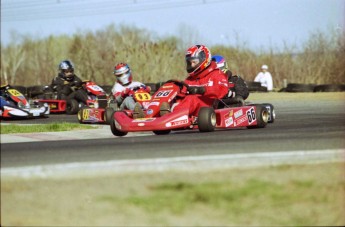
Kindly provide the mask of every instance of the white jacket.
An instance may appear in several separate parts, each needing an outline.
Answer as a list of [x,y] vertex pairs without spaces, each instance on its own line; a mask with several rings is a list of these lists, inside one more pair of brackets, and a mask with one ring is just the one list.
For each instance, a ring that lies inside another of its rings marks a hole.
[[273,90],[273,82],[271,74],[268,72],[261,72],[255,77],[254,81],[256,82],[260,82],[262,87],[267,87],[268,92]]

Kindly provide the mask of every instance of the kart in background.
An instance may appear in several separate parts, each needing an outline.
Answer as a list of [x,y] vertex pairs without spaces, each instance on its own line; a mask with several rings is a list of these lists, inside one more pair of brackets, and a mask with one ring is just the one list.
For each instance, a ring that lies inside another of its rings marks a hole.
[[267,104],[254,104],[238,106],[233,107],[226,104],[226,100],[220,100],[225,103],[224,108],[202,107],[197,116],[191,116],[187,109],[179,111],[173,111],[163,115],[161,109],[162,103],[168,102],[171,108],[177,99],[183,99],[187,92],[189,86],[180,81],[168,81],[157,90],[153,95],[151,101],[147,106],[145,111],[146,117],[133,119],[133,111],[117,111],[113,114],[110,125],[113,135],[118,136],[125,136],[128,132],[151,131],[157,135],[169,134],[173,130],[197,129],[201,132],[210,132],[216,129],[227,129],[244,127],[251,128],[265,128],[272,114],[272,120],[274,111],[269,112],[267,108]]
[[[80,109],[78,113],[78,121],[81,123],[101,123],[110,124],[112,116],[115,111],[119,111],[119,106],[115,100],[113,95],[110,95],[107,102],[102,102],[97,106],[91,107],[91,106]],[[146,107],[148,103],[150,103],[151,99],[151,95],[147,91],[145,86],[140,86],[138,87],[132,88],[130,94],[136,102],[139,102],[142,106]],[[126,112],[131,113],[131,110],[123,110]]]
[[48,104],[37,100],[28,100],[23,94],[13,87],[9,85],[4,85],[6,86],[1,86],[1,100],[0,119],[20,119],[46,117],[50,114],[50,109]]
[[[65,113],[70,115],[77,114],[80,108],[82,108],[85,104],[77,101],[76,99],[71,99],[67,100],[58,99],[56,92],[52,90],[49,86],[46,86],[42,95],[40,101],[48,103],[51,113]],[[86,105],[91,107],[97,106],[99,102],[107,99],[107,95],[103,89],[95,83],[91,81],[83,81],[83,89],[85,89],[87,93],[88,97]]]

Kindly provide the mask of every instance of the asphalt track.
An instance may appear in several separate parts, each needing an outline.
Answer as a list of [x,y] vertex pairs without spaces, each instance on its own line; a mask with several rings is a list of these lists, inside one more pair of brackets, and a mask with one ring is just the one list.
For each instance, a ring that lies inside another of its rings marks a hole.
[[[3,136],[1,140],[1,168],[73,163],[82,163],[102,161],[151,159],[217,155],[241,154],[269,152],[300,151],[345,150],[345,117],[344,113],[345,107],[343,100],[323,101],[317,103],[307,102],[297,101],[279,101],[273,102],[277,116],[275,122],[262,129],[242,129],[220,130],[210,133],[200,133],[196,131],[181,131],[162,136],[156,136],[151,133],[135,133],[125,137],[113,137],[107,125],[102,130],[102,135],[95,140],[85,136],[83,139],[74,139],[53,141],[10,143],[6,143]],[[47,119],[20,121],[24,124],[47,123],[53,121],[77,122],[76,116],[60,115],[52,115]],[[81,132],[79,137],[83,137]]]

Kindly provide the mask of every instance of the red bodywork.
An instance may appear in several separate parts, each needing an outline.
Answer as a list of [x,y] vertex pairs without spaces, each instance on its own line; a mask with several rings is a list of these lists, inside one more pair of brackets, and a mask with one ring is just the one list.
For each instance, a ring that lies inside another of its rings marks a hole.
[[[84,89],[86,90],[88,95],[87,106],[92,107],[93,107],[96,101],[96,97],[102,95],[106,95],[105,91],[99,86],[95,83],[91,81],[84,81],[83,84]],[[54,99],[41,99],[40,102],[43,102],[48,104],[50,108],[50,113],[62,113],[66,112],[67,103],[66,100]]]
[[[159,131],[181,129],[188,129],[199,128],[196,122],[197,116],[190,116],[187,109],[181,111],[168,113],[163,116],[159,116],[160,107],[161,103],[166,102],[171,103],[176,99],[183,98],[186,94],[186,88],[175,83],[171,82],[163,85],[153,96],[146,109],[146,118],[132,119],[132,112],[115,112],[113,117],[115,122],[112,122],[117,130],[123,132],[150,131]],[[257,106],[253,105],[253,106],[232,107],[215,110],[216,118],[216,128],[234,128],[252,126],[257,125],[256,110]]]
[[66,101],[64,100],[54,100],[42,99],[38,101],[46,103],[49,105],[50,109],[50,113],[61,113],[66,111]]
[[[145,118],[133,119],[131,116],[124,112],[114,112],[115,125],[118,130],[125,132],[146,131],[150,131],[171,130],[176,129],[197,128],[197,124],[193,124],[195,117],[188,115],[188,109],[180,112],[173,112],[160,117]],[[255,114],[256,106],[241,106],[243,107],[238,107],[219,109],[215,110],[217,122],[216,124],[216,128],[237,128],[241,127],[254,126],[258,123],[256,121]]]
[[[102,107],[92,107],[88,108],[83,108],[78,114],[78,118],[80,123],[104,123],[107,121],[106,118],[105,113],[106,115],[106,109]],[[130,94],[134,99],[135,101],[140,103],[141,105],[145,107],[149,104],[151,100],[151,96],[147,91],[146,89],[142,87],[138,87],[131,91]],[[127,114],[132,115],[132,111],[128,110],[124,110]]]

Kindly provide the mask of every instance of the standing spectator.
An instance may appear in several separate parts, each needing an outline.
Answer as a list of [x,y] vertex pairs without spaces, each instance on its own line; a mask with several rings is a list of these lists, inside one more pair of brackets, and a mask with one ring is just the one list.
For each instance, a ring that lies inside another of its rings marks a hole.
[[273,82],[272,77],[270,73],[269,71],[268,73],[268,66],[266,65],[262,65],[261,70],[262,68],[262,72],[258,73],[254,80],[256,82],[260,82],[261,84],[261,86],[266,87],[268,91],[272,91],[273,89]]

